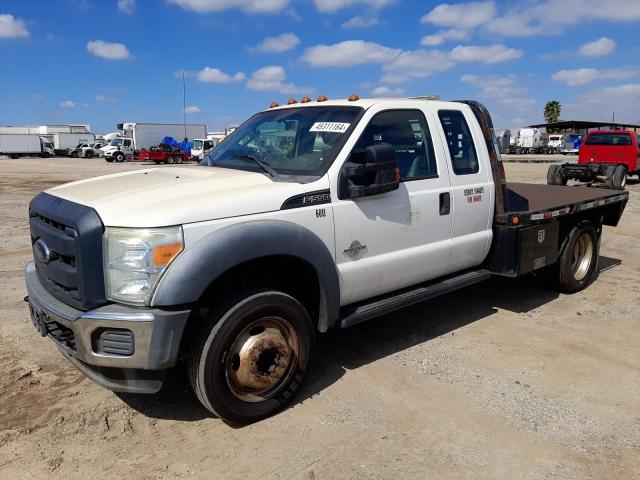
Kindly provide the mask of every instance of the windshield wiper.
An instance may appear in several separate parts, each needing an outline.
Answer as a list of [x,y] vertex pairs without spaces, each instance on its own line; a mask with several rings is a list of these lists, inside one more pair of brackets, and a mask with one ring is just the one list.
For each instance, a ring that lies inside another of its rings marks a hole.
[[233,158],[249,160],[254,162],[260,166],[262,170],[268,174],[272,177],[276,177],[278,175],[276,171],[272,168],[270,164],[252,155],[246,154],[234,154]]

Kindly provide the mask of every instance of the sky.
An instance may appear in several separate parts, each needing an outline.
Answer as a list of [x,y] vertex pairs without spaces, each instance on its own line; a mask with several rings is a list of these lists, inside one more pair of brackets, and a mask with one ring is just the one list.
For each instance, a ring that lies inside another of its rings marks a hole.
[[362,98],[437,95],[444,99],[475,99],[487,104],[497,128],[516,128],[541,121],[545,102],[558,99],[562,106],[561,119],[610,120],[640,122],[640,0],[526,0],[463,2],[443,2],[400,0],[25,0],[0,0],[0,125],[36,125],[60,123],[89,123],[97,134],[115,131],[117,122],[181,123],[183,119],[182,73],[185,77],[187,120],[193,123],[206,123],[210,132],[238,124],[275,101],[282,103],[305,95],[344,99],[354,92]]

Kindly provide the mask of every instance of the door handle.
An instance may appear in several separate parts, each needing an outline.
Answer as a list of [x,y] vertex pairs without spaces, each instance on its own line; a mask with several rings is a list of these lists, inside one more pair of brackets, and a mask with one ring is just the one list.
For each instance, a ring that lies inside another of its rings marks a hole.
[[450,206],[451,202],[450,198],[450,194],[449,192],[445,192],[440,194],[439,199],[439,211],[440,215],[448,215],[450,212]]

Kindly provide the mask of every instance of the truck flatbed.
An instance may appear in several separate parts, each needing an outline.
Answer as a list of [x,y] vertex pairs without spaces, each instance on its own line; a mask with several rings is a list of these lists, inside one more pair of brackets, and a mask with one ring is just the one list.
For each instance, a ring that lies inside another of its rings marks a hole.
[[[521,183],[510,183],[506,185],[507,195],[505,213],[496,216],[496,223],[500,224],[521,225],[543,221],[562,216],[567,215],[618,202],[622,210],[628,201],[629,193],[625,191],[598,188],[580,187],[571,187],[541,184]],[[516,223],[512,220],[517,217]]]

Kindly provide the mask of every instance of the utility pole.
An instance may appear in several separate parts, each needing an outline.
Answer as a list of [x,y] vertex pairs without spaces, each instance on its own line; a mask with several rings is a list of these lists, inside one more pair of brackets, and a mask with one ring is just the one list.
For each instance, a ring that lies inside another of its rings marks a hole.
[[182,74],[183,94],[183,107],[184,129],[184,137],[183,141],[187,142],[187,135],[186,104],[186,90],[185,77],[185,73],[183,70]]

